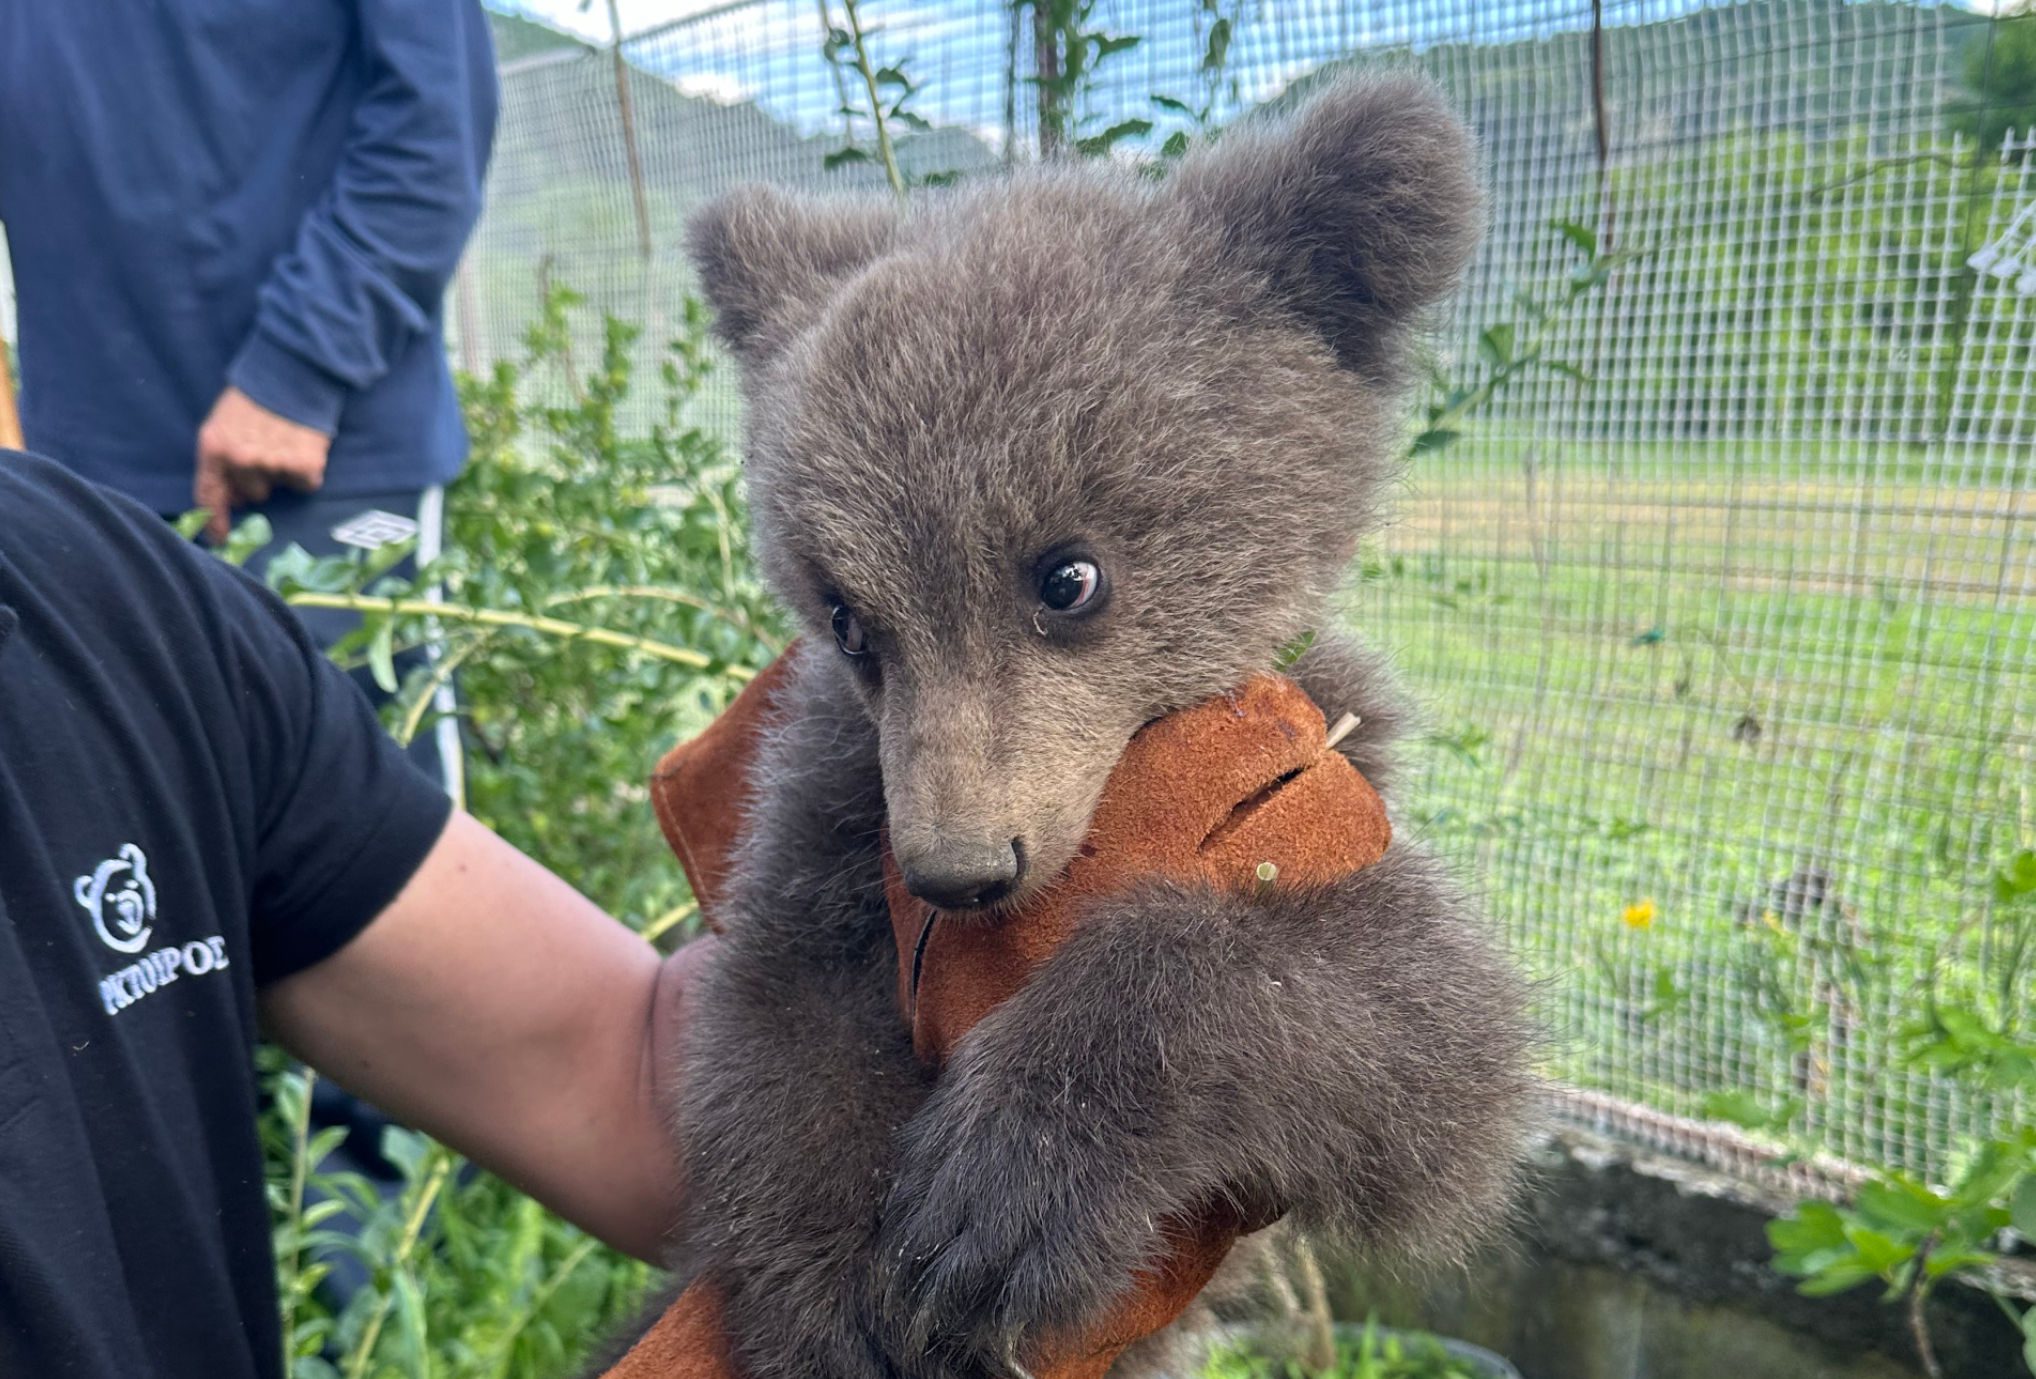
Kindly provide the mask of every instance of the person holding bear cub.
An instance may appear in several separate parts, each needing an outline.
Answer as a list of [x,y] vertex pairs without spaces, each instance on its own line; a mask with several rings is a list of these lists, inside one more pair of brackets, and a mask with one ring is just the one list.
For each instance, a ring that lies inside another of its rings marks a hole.
[[[0,451],[0,1133],[0,1374],[279,1376],[281,1355],[249,1055],[257,1021],[328,1074],[394,1107],[620,1249],[660,1260],[682,1197],[669,1130],[679,1044],[717,940],[699,939],[662,962],[583,898],[462,814],[404,763],[362,703],[272,596],[249,578],[175,540],[144,511],[32,457]],[[899,941],[900,1033],[934,1062],[1066,935],[1082,897],[1143,874],[1236,870],[1266,851],[1285,858],[1288,880],[1327,879],[1375,861],[1391,836],[1376,795],[1322,743],[1322,718],[1291,683],[1268,677],[1237,699],[1173,716],[1139,737],[1098,808],[1096,839],[1061,887],[994,927],[924,929],[920,903],[899,889],[890,901]],[[654,802],[711,922],[718,926],[769,696],[783,692],[781,661],[706,736],[673,752],[654,780]],[[1084,1379],[1181,1314],[1222,1260],[1242,1221],[1213,1217],[1169,1266],[1127,1281],[1126,1295],[1040,1372],[1044,1379]],[[716,1297],[694,1292],[670,1312],[616,1375],[714,1379],[734,1374]],[[1209,761],[1265,755],[1290,782],[1210,851],[1194,814],[1228,812],[1239,785]],[[1176,818],[1148,817],[1160,785]]]
[[37,458],[0,451],[0,1375],[276,1379],[284,1372],[256,1111],[253,1051],[258,1025],[334,1079],[492,1168],[612,1245],[650,1260],[659,1257],[681,1199],[660,1079],[703,945],[664,960],[567,885],[454,808],[383,733],[368,704],[274,597],[249,577],[183,542],[150,511]]

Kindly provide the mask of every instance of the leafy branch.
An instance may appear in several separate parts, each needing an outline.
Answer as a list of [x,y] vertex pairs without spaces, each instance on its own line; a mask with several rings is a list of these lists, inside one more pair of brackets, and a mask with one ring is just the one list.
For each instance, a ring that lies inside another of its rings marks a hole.
[[[1834,1294],[1877,1280],[1885,1285],[1884,1300],[1902,1307],[1920,1362],[1931,1379],[1943,1375],[1929,1332],[1926,1307],[1931,1291],[1946,1279],[1959,1278],[1984,1288],[2022,1333],[2024,1364],[2036,1375],[2036,1306],[2016,1307],[1996,1281],[2006,1250],[2004,1231],[2036,1241],[2036,1125],[2022,1123],[1980,1145],[1957,1178],[1942,1190],[1897,1171],[1874,1177],[1845,1205],[1808,1200],[1767,1228],[1778,1270],[1803,1279],[1798,1291],[1813,1297]],[[2036,1060],[2028,1043],[1961,1006],[1940,1006],[1933,993],[1931,1020],[1908,1031],[1911,1062],[1964,1072],[2021,1105],[2036,1088]],[[2019,851],[1992,879],[1993,898],[2020,932],[2036,923],[2036,850]]]
[[[846,122],[844,147],[827,155],[823,165],[828,169],[871,161],[870,152],[852,140],[854,121],[859,117],[870,119],[876,143],[876,156],[895,195],[902,200],[907,194],[907,183],[897,159],[889,124],[893,120],[922,130],[928,127],[924,120],[904,107],[917,88],[904,73],[902,62],[878,70],[871,61],[868,40],[881,30],[865,29],[856,0],[842,0],[847,26],[835,26],[826,0],[820,0],[820,14],[827,32],[822,55],[837,75],[837,89],[842,102],[838,110]],[[860,79],[868,104],[860,109],[850,101],[841,75],[844,64],[849,64]],[[886,88],[899,91],[887,107],[882,91]]]
[[1103,117],[1082,111],[1093,91],[1098,69],[1108,60],[1135,48],[1143,41],[1140,35],[1115,35],[1100,27],[1092,27],[1097,0],[1013,0],[1015,6],[1031,11],[1035,53],[1034,74],[1029,80],[1037,92],[1039,152],[1047,160],[1070,152],[1081,157],[1105,157],[1121,141],[1149,134],[1154,124],[1148,118],[1119,119],[1097,129]]
[[[833,24],[828,0],[819,0],[820,19],[826,35],[821,54],[834,74],[839,113],[843,118],[843,145],[822,159],[826,169],[876,162],[881,165],[894,195],[903,200],[911,186],[940,186],[954,182],[961,175],[953,170],[915,175],[906,171],[898,156],[894,125],[915,133],[931,133],[933,125],[909,105],[923,87],[908,72],[909,56],[881,65],[871,56],[870,41],[883,30],[863,25],[857,0],[843,0],[846,25]],[[859,120],[868,120],[875,138],[875,150],[856,142],[856,127]],[[850,95],[851,82],[861,86],[862,104]]]
[[1580,259],[1558,293],[1547,303],[1524,291],[1516,297],[1526,321],[1501,321],[1488,326],[1478,336],[1477,351],[1483,374],[1454,384],[1438,375],[1436,381],[1443,394],[1429,406],[1425,427],[1412,441],[1410,453],[1417,455],[1446,447],[1460,438],[1462,423],[1520,377],[1534,370],[1553,372],[1581,384],[1589,384],[1591,376],[1579,365],[1547,355],[1553,326],[1577,304],[1603,287],[1617,269],[1641,256],[1642,250],[1601,251],[1596,232],[1576,221],[1558,221],[1550,224]]
[[[651,355],[663,395],[634,396],[639,353],[633,327],[584,319],[571,292],[547,288],[521,358],[461,384],[474,458],[446,496],[446,556],[413,571],[410,542],[322,558],[293,547],[270,557],[263,577],[293,605],[357,611],[363,626],[331,651],[397,688],[384,713],[394,735],[405,740],[447,715],[438,692],[458,679],[457,727],[467,747],[467,807],[515,846],[540,857],[652,943],[686,935],[699,914],[637,782],[670,744],[698,730],[785,642],[781,614],[764,592],[750,558],[738,464],[713,433],[685,421],[710,369],[703,308],[686,303],[679,336]],[[391,1131],[381,1149],[403,1178],[403,1192],[388,1197],[337,1157],[347,1130],[311,1128],[314,1077],[269,1047],[259,1053],[270,1098],[260,1122],[291,1379],[422,1373],[456,1345],[458,1374],[530,1379],[572,1370],[588,1340],[635,1311],[648,1274],[423,1137]],[[268,523],[253,518],[238,526],[220,556],[243,563],[272,543]],[[361,1260],[369,1277],[349,1300],[333,1296],[332,1271],[342,1257]]]
[[1161,145],[1162,160],[1175,160],[1184,155],[1195,136],[1213,131],[1218,111],[1225,97],[1234,102],[1237,96],[1237,82],[1228,73],[1228,61],[1235,24],[1232,15],[1225,11],[1222,0],[1195,0],[1197,27],[1208,24],[1197,66],[1198,94],[1193,101],[1155,93],[1149,98],[1156,107],[1186,119],[1190,128],[1175,131]]
[[396,617],[406,616],[469,623],[487,627],[524,629],[567,640],[580,640],[629,651],[744,682],[756,673],[748,667],[721,664],[703,652],[600,626],[514,610],[450,605],[422,598],[353,593],[323,593],[296,588],[284,594],[285,601],[296,607],[345,610],[376,616],[370,643],[370,663],[381,686],[392,694],[399,688],[391,662]]
[[397,1286],[373,1299],[367,1320],[349,1356],[345,1372],[347,1379],[365,1379],[389,1313],[399,1302],[414,1309],[418,1306],[414,1283],[405,1271],[422,1237],[426,1221],[452,1173],[456,1161],[450,1151],[431,1145],[415,1133],[391,1131],[384,1139],[414,1142],[429,1164],[420,1175],[413,1171],[411,1184],[405,1191],[407,1207],[389,1269]]

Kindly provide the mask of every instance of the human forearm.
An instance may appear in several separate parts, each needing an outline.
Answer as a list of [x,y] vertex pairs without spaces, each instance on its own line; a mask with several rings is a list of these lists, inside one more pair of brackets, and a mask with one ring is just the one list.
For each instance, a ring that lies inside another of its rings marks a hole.
[[378,919],[335,956],[266,990],[263,1015],[279,1039],[313,1066],[403,1121],[437,1136],[607,1242],[642,1258],[656,1258],[678,1213],[682,1189],[665,1106],[668,1045],[686,1013],[687,990],[709,951],[697,944],[666,960],[590,902],[467,816],[457,815],[416,876]]

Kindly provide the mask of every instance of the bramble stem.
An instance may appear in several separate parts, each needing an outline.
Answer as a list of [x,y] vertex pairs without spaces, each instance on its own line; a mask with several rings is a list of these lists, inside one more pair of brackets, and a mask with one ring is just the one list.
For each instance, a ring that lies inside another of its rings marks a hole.
[[[631,651],[704,671],[715,668],[715,661],[704,653],[643,637],[547,616],[431,602],[425,599],[296,591],[285,598],[292,606],[443,618],[448,620],[494,627],[526,629],[570,640],[581,640]],[[750,668],[733,664],[718,666],[717,673],[745,683],[756,675]]]
[[901,202],[906,198],[907,188],[895,154],[874,71],[868,54],[864,31],[857,10],[857,0],[843,0],[858,68],[866,88],[877,139],[879,155],[893,192]]

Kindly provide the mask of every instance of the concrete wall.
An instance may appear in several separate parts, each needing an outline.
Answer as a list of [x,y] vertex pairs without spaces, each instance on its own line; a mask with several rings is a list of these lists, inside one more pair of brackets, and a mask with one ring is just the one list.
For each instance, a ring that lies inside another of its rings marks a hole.
[[[1394,1279],[1355,1265],[1340,1271],[1334,1299],[1339,1316],[1427,1328],[1477,1342],[1509,1357],[1527,1379],[1924,1379],[1901,1313],[1870,1286],[1833,1298],[1805,1298],[1769,1267],[1764,1224],[1786,1204],[1753,1200],[1734,1184],[1683,1164],[1645,1156],[1594,1137],[1563,1133],[1537,1156],[1534,1187],[1511,1240],[1484,1252],[1468,1269],[1421,1279]],[[1931,1332],[1947,1379],[2016,1379],[2023,1375],[2019,1336],[1989,1299],[1964,1286],[1946,1286],[1931,1307]]]

